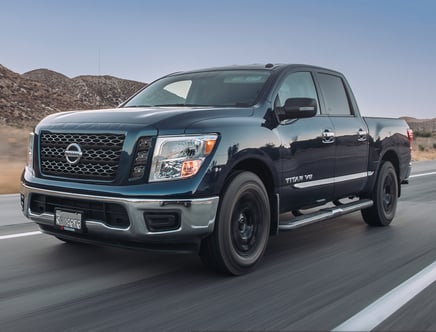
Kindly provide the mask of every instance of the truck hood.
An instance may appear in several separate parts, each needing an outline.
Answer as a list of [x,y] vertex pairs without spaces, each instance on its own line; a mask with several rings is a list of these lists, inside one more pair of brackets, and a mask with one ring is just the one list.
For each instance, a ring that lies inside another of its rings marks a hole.
[[58,113],[48,116],[39,123],[38,128],[55,129],[55,128],[68,129],[78,129],[91,128],[121,130],[126,127],[136,126],[143,127],[151,127],[156,129],[161,133],[167,132],[171,133],[182,132],[193,123],[207,119],[233,117],[250,116],[254,113],[252,108],[222,108],[210,107],[206,108],[202,107],[179,107],[175,108],[165,107],[159,107],[155,108],[121,108],[100,110],[80,111]]

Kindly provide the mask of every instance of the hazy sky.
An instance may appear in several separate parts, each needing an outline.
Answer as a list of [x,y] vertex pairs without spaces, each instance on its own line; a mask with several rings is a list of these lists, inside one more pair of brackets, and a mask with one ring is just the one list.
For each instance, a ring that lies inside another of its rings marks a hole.
[[262,63],[306,63],[334,69],[344,72],[352,87],[363,115],[396,117],[407,115],[423,118],[435,118],[436,112],[436,0],[343,0],[234,0],[200,1],[182,0],[176,1],[116,0],[0,0],[0,64],[20,73],[39,68],[48,68],[72,77],[84,74],[109,75],[146,82],[151,81],[170,72],[222,65]]

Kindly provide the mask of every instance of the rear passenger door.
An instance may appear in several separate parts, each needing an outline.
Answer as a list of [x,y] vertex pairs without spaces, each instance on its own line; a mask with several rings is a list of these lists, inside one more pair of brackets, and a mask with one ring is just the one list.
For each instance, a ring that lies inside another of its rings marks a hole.
[[366,124],[359,114],[357,106],[345,80],[343,77],[327,72],[317,72],[317,79],[323,99],[323,113],[329,116],[334,128],[335,152],[335,167],[334,178],[335,176],[334,194],[336,198],[342,198],[356,193],[362,190],[367,180],[368,160],[368,130]]

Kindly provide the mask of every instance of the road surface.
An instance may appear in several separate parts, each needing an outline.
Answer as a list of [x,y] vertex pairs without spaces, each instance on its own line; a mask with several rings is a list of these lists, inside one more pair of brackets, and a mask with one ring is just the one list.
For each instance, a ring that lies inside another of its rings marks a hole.
[[[290,331],[333,330],[356,315],[362,320],[360,313],[371,308],[370,318],[390,311],[391,305],[374,306],[392,291],[401,297],[406,291],[403,285],[436,262],[436,162],[421,162],[414,165],[414,176],[404,189],[392,227],[372,228],[366,226],[358,213],[284,233],[271,239],[262,263],[253,273],[240,277],[223,277],[206,269],[196,255],[156,254],[137,252],[119,249],[67,244],[49,236],[37,233],[38,228],[21,216],[18,195],[0,196],[0,327],[1,331],[120,330],[176,330],[180,331],[205,330],[257,330]],[[431,279],[429,285],[391,314],[369,329],[392,331],[436,331],[436,297],[435,268],[425,275]]]

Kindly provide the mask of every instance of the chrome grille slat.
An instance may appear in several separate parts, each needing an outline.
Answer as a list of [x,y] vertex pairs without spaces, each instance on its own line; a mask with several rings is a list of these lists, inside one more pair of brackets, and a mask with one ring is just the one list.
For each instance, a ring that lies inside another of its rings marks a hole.
[[[125,138],[125,135],[119,134],[78,134],[60,133],[42,132],[40,138],[40,158],[41,172],[45,175],[57,176],[71,178],[106,180],[113,180],[115,177],[119,168],[120,158]],[[74,165],[67,162],[65,155],[65,150],[71,143],[75,143],[81,146],[83,154],[79,163]]]

